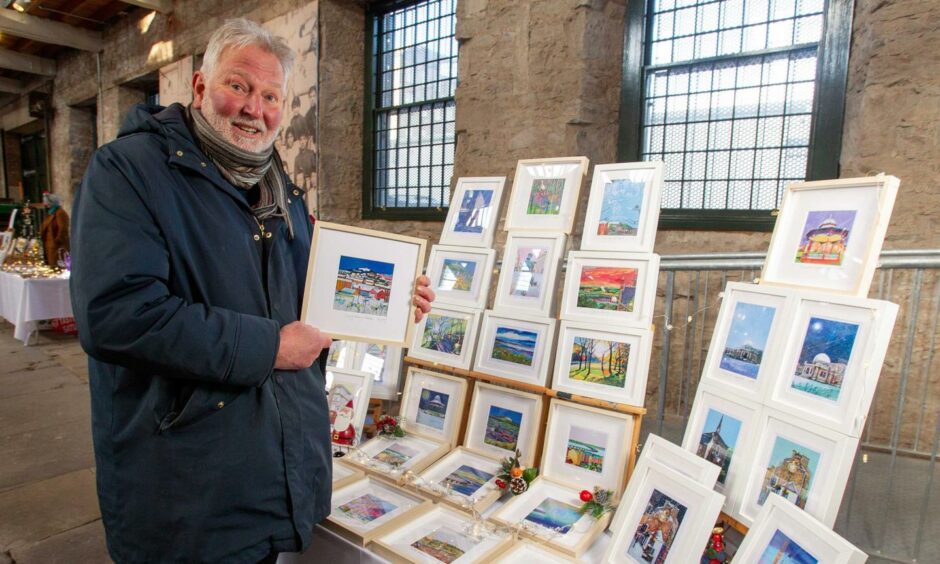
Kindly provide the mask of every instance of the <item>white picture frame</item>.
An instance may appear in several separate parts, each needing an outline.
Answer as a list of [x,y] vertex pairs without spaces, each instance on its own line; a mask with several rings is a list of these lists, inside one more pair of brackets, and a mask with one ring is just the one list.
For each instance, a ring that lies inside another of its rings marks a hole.
[[453,447],[458,439],[459,427],[463,418],[467,389],[467,381],[463,378],[434,372],[414,367],[409,367],[405,382],[400,409],[400,424],[406,432],[416,434],[446,443]]
[[510,232],[506,241],[499,274],[493,309],[508,313],[519,313],[525,315],[551,316],[554,303],[557,274],[560,268],[566,241],[565,234],[532,231],[534,232]]
[[364,473],[359,469],[342,462],[342,458],[332,458],[332,488],[335,490],[343,487],[364,477]]
[[354,543],[363,547],[383,533],[392,530],[399,524],[413,515],[420,514],[431,502],[418,495],[410,493],[371,477],[367,476],[343,487],[333,490],[331,501],[331,513],[324,522],[327,527]]
[[548,318],[515,316],[511,317],[498,314],[490,309],[484,312],[476,358],[473,370],[511,380],[539,386],[545,386],[551,362],[554,341],[555,319]]
[[679,446],[658,435],[650,434],[642,448],[641,458],[638,462],[638,466],[647,464],[651,462],[658,462],[685,476],[709,488],[714,488],[720,473],[720,468],[698,457]]
[[452,560],[443,560],[462,564],[485,563],[490,562],[492,556],[504,550],[506,545],[512,543],[512,536],[488,530],[481,530],[470,516],[443,505],[427,506],[422,514],[415,516],[374,540],[370,547],[373,551],[395,563],[409,563],[422,564],[443,561],[433,554],[439,550],[445,558],[456,557]]
[[518,160],[504,228],[508,230],[540,230],[570,233],[573,226],[581,184],[589,163],[586,157],[547,158]]
[[795,299],[791,290],[738,282],[728,282],[722,294],[721,303],[702,373],[702,384],[725,390],[728,394],[762,403],[778,371],[784,341],[788,332]]
[[356,350],[356,369],[372,373],[374,377],[371,395],[372,398],[388,400],[397,400],[399,393],[399,384],[402,365],[403,351],[401,347],[376,343],[358,342]]
[[[737,500],[737,519],[747,526],[751,525],[760,511],[760,501],[770,495],[780,495],[831,527],[835,522],[854,459],[858,440],[833,430],[807,422],[800,417],[765,408],[761,420],[760,431],[754,444],[753,455],[747,472],[739,483],[743,489]],[[776,471],[778,467],[785,473],[781,478]]]
[[417,323],[409,347],[409,356],[419,359],[466,370],[470,368],[473,358],[480,321],[480,310],[452,305],[434,305],[432,310]]
[[581,242],[580,250],[630,252],[653,252],[660,211],[663,175],[663,163],[659,161],[646,162],[619,163],[595,165]]
[[872,177],[854,178],[795,183],[787,186],[760,279],[761,284],[789,286],[861,297],[867,296],[880,253],[900,182],[896,177],[881,174]]
[[491,248],[500,214],[500,208],[506,177],[460,177],[457,182],[441,235],[440,245],[455,245],[467,247]]
[[393,437],[380,435],[366,441],[344,458],[347,463],[360,468],[368,474],[388,480],[396,480],[408,471],[419,472],[445,454],[450,448],[450,444],[419,435],[407,433],[402,437]]
[[524,466],[531,466],[534,460],[541,419],[543,396],[477,381],[475,385],[465,432],[464,446],[471,450],[499,460],[514,455],[517,448],[522,454],[520,461]]
[[327,358],[327,366],[340,368],[357,369],[358,342],[346,340],[332,340]]
[[320,221],[316,221],[314,228],[300,320],[321,330],[336,339],[365,341],[407,347],[412,332],[415,306],[412,301],[417,278],[424,264],[426,241],[422,239]]
[[599,252],[591,251],[570,251],[568,258],[561,309],[561,319],[595,323],[602,322],[615,325],[649,328],[652,324],[653,311],[658,278],[660,257],[656,254]]
[[436,296],[434,307],[447,304],[482,309],[486,308],[495,259],[495,251],[491,249],[459,247],[454,246],[434,245],[430,251],[426,272]]
[[496,477],[501,473],[501,460],[483,455],[463,447],[458,447],[423,471],[418,482],[418,488],[444,502],[463,510],[471,509],[481,514],[500,498],[503,492],[495,484]]
[[[559,327],[552,383],[552,389],[568,393],[627,405],[644,406],[652,341],[652,331],[648,329],[625,327],[598,328],[597,324],[562,320]],[[601,366],[596,370],[595,361]],[[609,368],[604,368],[605,361]]]
[[879,378],[899,308],[897,304],[881,300],[803,293],[797,303],[779,362],[780,371],[774,381],[767,404],[773,407],[854,437],[861,436]]
[[[603,559],[607,564],[647,564],[660,558],[664,548],[668,551],[663,561],[669,563],[687,563],[698,562],[720,511],[725,497],[710,488],[656,461],[648,461],[636,468],[623,497],[623,501],[617,509],[610,527],[612,537]],[[650,516],[664,524],[651,536],[647,536],[650,526],[641,522],[650,520]],[[669,545],[663,547],[666,527],[671,531]],[[647,549],[653,552],[649,561],[642,556]],[[665,512],[662,519],[657,519],[659,512]]]
[[[325,378],[327,390],[327,402],[329,415],[331,439],[334,445],[347,446],[355,446],[361,440],[363,427],[368,411],[368,405],[374,377],[370,372],[327,366]],[[350,443],[349,429],[354,429],[354,435]],[[348,422],[347,426],[343,425]]]
[[779,497],[771,496],[764,505],[734,556],[735,564],[757,564],[767,562],[784,553],[794,556],[793,561],[806,562],[810,561],[823,562],[827,564],[864,564],[869,556],[847,541],[821,522]]

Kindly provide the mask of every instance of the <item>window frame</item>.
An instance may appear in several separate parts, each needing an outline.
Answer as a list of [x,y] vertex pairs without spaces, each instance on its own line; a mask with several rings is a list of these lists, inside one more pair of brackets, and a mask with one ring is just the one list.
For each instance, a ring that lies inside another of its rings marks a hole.
[[[826,0],[824,8],[824,26],[817,53],[817,64],[807,163],[806,181],[838,178],[843,132],[844,113],[854,5],[855,0]],[[653,21],[646,19],[646,11],[653,0],[632,0],[628,4],[624,25],[623,59],[618,140],[618,162],[639,161],[641,157],[643,106],[645,87],[643,62],[648,59],[651,45],[646,42]],[[658,228],[669,230],[760,231],[769,232],[773,230],[778,210],[753,210],[662,208]]]
[[[381,17],[387,13],[419,4],[427,0],[377,0],[369,3],[365,12],[364,79],[363,151],[362,186],[362,201],[361,218],[365,220],[420,221],[445,221],[448,207],[376,207],[374,199],[375,173],[374,167],[375,155],[375,124],[377,76],[377,60],[375,56],[376,37],[373,22],[378,17],[381,26]],[[427,105],[452,100],[456,101],[456,96],[400,105],[395,108]],[[456,155],[456,131],[454,141]]]

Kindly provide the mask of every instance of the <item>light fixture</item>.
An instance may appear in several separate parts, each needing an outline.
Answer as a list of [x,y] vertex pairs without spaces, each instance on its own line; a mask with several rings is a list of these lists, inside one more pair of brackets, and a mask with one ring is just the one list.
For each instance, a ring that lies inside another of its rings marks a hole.
[[32,0],[13,0],[12,7],[19,12],[24,12],[28,9],[30,5]]

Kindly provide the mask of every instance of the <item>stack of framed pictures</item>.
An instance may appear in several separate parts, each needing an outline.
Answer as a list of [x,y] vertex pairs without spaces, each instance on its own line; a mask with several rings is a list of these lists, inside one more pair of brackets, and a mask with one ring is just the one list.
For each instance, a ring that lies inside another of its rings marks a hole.
[[396,528],[396,522],[400,523],[424,512],[431,502],[421,497],[369,476],[365,476],[342,487],[334,488],[331,501],[331,513],[323,523],[330,529],[359,546],[365,546],[377,537]]
[[523,534],[546,544],[555,550],[576,558],[582,555],[606,528],[610,514],[597,519],[578,511],[582,503],[579,496],[582,490],[592,491],[596,487],[614,492],[615,498],[623,491],[633,434],[632,427],[634,421],[632,416],[560,400],[554,398],[550,405],[548,422],[539,477],[532,481],[526,493],[512,498],[494,512],[491,520],[509,527],[520,526]]
[[400,425],[406,433],[403,437],[385,436],[380,435],[362,444],[345,459],[349,463],[371,474],[393,479],[400,477],[404,471],[419,472],[452,449],[456,443],[464,410],[467,382],[461,378],[410,367],[406,378],[401,407]]

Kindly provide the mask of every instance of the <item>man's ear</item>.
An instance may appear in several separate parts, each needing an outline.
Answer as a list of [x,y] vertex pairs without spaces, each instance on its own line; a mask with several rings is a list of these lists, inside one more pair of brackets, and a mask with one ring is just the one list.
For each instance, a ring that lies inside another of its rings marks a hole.
[[193,97],[193,107],[197,109],[201,109],[206,89],[206,78],[202,71],[195,71],[192,79]]

